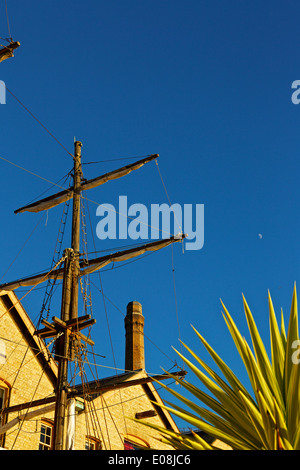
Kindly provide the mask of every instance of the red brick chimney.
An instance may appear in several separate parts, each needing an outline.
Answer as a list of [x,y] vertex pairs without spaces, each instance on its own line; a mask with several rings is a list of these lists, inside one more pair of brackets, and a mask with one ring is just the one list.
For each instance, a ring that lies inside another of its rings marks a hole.
[[144,317],[142,313],[142,305],[136,301],[131,301],[127,306],[127,313],[125,319],[126,344],[125,347],[125,371],[134,370],[145,369],[144,342]]

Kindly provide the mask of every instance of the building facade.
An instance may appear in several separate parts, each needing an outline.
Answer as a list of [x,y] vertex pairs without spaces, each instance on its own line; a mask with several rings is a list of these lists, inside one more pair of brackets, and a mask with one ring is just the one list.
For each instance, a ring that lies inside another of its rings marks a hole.
[[[154,405],[152,401],[162,403],[161,399],[145,370],[143,331],[144,319],[141,306],[138,302],[131,302],[128,306],[125,321],[126,338],[125,361],[125,373],[83,384],[75,385],[69,398],[66,413],[67,423],[65,439],[67,449],[82,450],[129,450],[137,448],[152,448],[164,450],[171,448],[157,440],[159,433],[134,421],[136,417],[178,432],[177,427],[169,413]],[[55,389],[57,381],[57,364],[45,345],[44,341],[35,334],[36,328],[14,292],[2,291],[0,295],[0,447],[10,450],[53,450],[53,438],[55,406]]]

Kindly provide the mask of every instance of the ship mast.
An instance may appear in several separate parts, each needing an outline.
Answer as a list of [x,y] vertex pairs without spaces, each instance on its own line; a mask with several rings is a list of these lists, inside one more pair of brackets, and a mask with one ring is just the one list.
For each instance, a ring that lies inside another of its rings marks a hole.
[[[63,268],[55,268],[48,273],[19,280],[9,283],[0,285],[0,290],[14,290],[22,285],[36,285],[52,277],[63,280],[60,318],[54,316],[52,324],[45,319],[41,321],[45,328],[34,331],[41,338],[55,337],[55,359],[58,363],[58,373],[55,394],[54,443],[53,450],[66,450],[66,419],[68,399],[72,396],[68,381],[68,362],[73,360],[81,340],[90,345],[95,345],[92,340],[79,331],[94,324],[96,320],[89,315],[78,317],[78,285],[80,276],[93,272],[105,266],[110,262],[126,260],[142,254],[146,251],[157,250],[185,238],[185,234],[180,234],[161,241],[152,242],[140,247],[127,250],[85,262],[83,267],[80,261],[80,230],[81,192],[86,189],[91,189],[110,181],[124,176],[156,158],[160,155],[151,155],[136,162],[87,181],[82,178],[81,150],[82,142],[74,141],[74,152],[73,187],[16,210],[15,214],[26,211],[35,212],[46,210],[73,198],[73,206],[71,242],[71,248],[67,248],[64,253],[64,263]],[[15,42],[11,39],[9,44],[0,48],[0,62],[13,56],[13,51],[20,46],[20,42]],[[24,407],[38,406],[41,402],[24,403],[17,405],[18,410]],[[14,407],[5,409],[7,413],[12,412]],[[169,376],[165,375],[158,378],[161,380]],[[152,381],[151,377],[142,381]],[[99,389],[99,393],[103,393],[103,389]]]
[[[74,183],[72,225],[71,248],[65,251],[66,258],[64,262],[64,275],[62,295],[61,316],[62,321],[66,326],[70,320],[77,321],[78,317],[78,281],[80,269],[79,263],[80,245],[80,189],[82,173],[81,160],[81,151],[82,143],[77,141],[74,144],[74,166],[73,179]],[[65,436],[65,425],[66,421],[65,417],[67,408],[68,392],[68,361],[73,357],[74,339],[72,340],[70,336],[70,329],[66,327],[62,333],[61,339],[58,343],[58,376],[56,392],[56,403],[54,425],[54,450],[64,450]]]
[[[72,393],[68,381],[68,368],[69,362],[74,360],[75,355],[82,341],[89,345],[94,346],[94,341],[80,332],[83,329],[91,326],[97,321],[89,315],[78,316],[78,297],[79,277],[92,273],[104,267],[109,263],[128,260],[149,251],[156,251],[173,243],[182,241],[186,236],[182,233],[168,238],[144,244],[144,245],[89,260],[80,261],[80,231],[81,191],[94,188],[107,182],[124,176],[140,168],[145,164],[159,157],[158,153],[151,155],[133,163],[99,176],[90,180],[85,180],[82,175],[81,152],[82,143],[76,140],[74,147],[73,187],[18,209],[14,213],[26,212],[37,212],[50,209],[73,198],[72,230],[71,237],[71,247],[65,250],[63,258],[51,271],[0,285],[0,292],[14,290],[21,286],[33,286],[52,278],[63,280],[60,318],[53,316],[51,324],[47,319],[40,320],[44,327],[34,332],[42,339],[55,338],[55,359],[58,363],[58,373],[55,394],[54,445],[54,450],[66,450],[66,423],[68,400]],[[63,262],[63,268],[58,266]]]

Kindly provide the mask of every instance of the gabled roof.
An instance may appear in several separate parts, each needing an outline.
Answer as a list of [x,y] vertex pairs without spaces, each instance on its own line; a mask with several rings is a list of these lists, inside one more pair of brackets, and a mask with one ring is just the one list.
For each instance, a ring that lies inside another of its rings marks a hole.
[[[88,392],[88,398],[92,400],[101,394],[116,389],[124,388],[130,386],[141,386],[145,394],[152,403],[158,416],[159,416],[166,428],[178,432],[178,428],[169,412],[154,403],[163,404],[163,401],[152,383],[154,377],[148,375],[144,369],[134,371],[130,371],[94,381],[90,382],[83,387],[81,384],[74,387],[74,392],[78,396],[85,394],[85,399],[87,399],[86,395]],[[156,376],[158,380],[160,376]]]
[[[49,378],[55,389],[56,386],[58,369],[57,365],[52,356],[49,352],[44,341],[35,334],[36,328],[25,310],[16,294],[12,291],[2,291],[0,295],[0,299],[6,311],[10,316],[22,334],[24,339],[32,350],[41,366]],[[152,382],[152,377],[147,374],[145,370],[141,369],[136,371],[130,371],[112,376],[89,382],[83,386],[77,384],[72,390],[72,394],[77,396],[84,395],[86,399],[93,399],[101,393],[129,386],[135,386],[140,385],[143,389],[149,400],[162,404],[163,402]],[[171,429],[178,432],[178,429],[169,412],[154,404],[155,410],[167,429]],[[47,403],[53,401],[54,397],[47,397]],[[88,398],[86,395],[88,390]]]
[[41,366],[55,388],[57,380],[57,365],[49,353],[43,340],[34,334],[36,329],[33,323],[25,310],[21,304],[16,294],[12,291],[1,291],[0,298],[6,312],[12,319],[22,334],[24,339],[33,352]]

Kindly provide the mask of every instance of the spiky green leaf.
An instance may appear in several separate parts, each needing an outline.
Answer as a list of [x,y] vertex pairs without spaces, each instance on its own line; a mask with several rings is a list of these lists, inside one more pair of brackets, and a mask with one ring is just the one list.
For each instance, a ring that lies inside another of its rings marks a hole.
[[[169,390],[187,409],[172,403],[168,406],[156,403],[171,413],[207,433],[214,438],[222,441],[235,449],[264,449],[275,450],[279,449],[300,450],[300,375],[299,352],[294,349],[299,347],[298,314],[296,288],[294,287],[287,337],[286,335],[283,314],[281,310],[281,325],[279,330],[272,301],[269,293],[269,311],[271,354],[272,361],[270,361],[248,305],[243,296],[244,309],[252,342],[253,352],[239,330],[223,303],[224,319],[248,374],[253,393],[249,393],[230,369],[213,349],[194,328],[195,332],[223,375],[225,380],[219,375],[188,347],[182,343],[204,372],[184,356],[175,350],[188,367],[208,390],[209,395],[184,379],[180,384],[195,398],[209,407],[209,409],[204,408],[176,392]],[[177,433],[171,435],[162,430],[163,438],[177,448],[184,449],[207,448],[199,439],[189,441]]]

